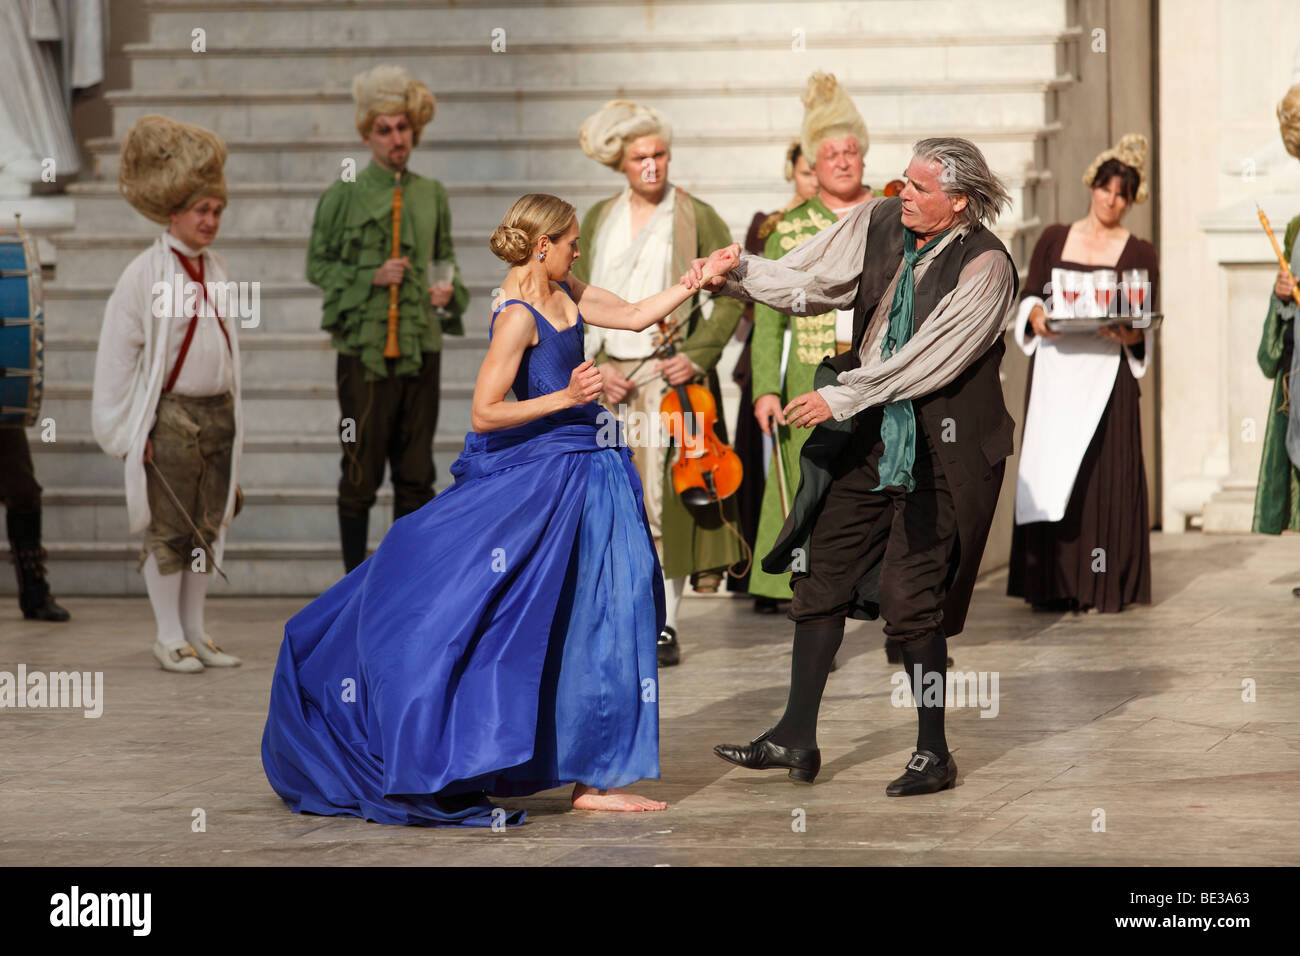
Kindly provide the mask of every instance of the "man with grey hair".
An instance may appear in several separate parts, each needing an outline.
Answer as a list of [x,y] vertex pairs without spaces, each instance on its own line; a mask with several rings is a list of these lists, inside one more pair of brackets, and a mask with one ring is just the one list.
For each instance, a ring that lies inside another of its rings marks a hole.
[[[903,774],[886,788],[890,797],[930,793],[954,786],[957,771],[944,735],[947,638],[961,632],[1012,445],[1013,423],[1005,408],[999,376],[1004,322],[1017,290],[1017,272],[1003,244],[986,227],[1010,198],[973,143],[952,137],[918,141],[900,195],[866,202],[777,261],[745,255],[727,277],[709,281],[720,292],[798,316],[854,308],[852,348],[823,362],[814,380],[816,390],[794,398],[783,411],[791,425],[814,428],[800,455],[800,484],[788,519],[762,566],[770,573],[792,570],[794,636],[791,687],[781,722],[747,745],[719,745],[714,751],[725,760],[751,769],[787,768],[793,781],[812,782],[821,766],[815,728],[822,691],[847,618],[885,619],[884,635],[899,648],[919,713],[917,747]],[[696,260],[687,281],[699,281],[704,260]]]

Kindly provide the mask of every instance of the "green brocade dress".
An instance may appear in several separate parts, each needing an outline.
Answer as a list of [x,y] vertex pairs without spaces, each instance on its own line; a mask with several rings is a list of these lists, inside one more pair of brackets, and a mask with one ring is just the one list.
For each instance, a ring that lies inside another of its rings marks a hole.
[[[1254,532],[1277,534],[1285,530],[1300,531],[1300,475],[1286,452],[1286,436],[1290,412],[1288,400],[1297,401],[1296,383],[1285,384],[1291,370],[1294,347],[1294,324],[1298,309],[1294,302],[1284,303],[1274,294],[1270,294],[1270,303],[1256,359],[1264,375],[1275,381],[1267,416],[1252,526]],[[1300,257],[1296,256],[1296,239],[1300,229],[1300,215],[1290,221],[1285,232],[1284,252],[1293,273],[1300,272]]]

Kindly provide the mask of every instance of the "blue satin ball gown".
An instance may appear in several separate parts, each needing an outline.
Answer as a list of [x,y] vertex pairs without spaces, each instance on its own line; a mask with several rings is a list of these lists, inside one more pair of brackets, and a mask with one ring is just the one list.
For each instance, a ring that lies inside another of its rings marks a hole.
[[[467,434],[463,451],[451,469],[455,484],[422,508],[395,523],[374,555],[288,621],[273,680],[261,760],[271,786],[295,812],[357,816],[383,823],[425,825],[519,823],[525,814],[495,809],[485,795],[523,795],[578,781],[604,790],[659,776],[656,641],[664,619],[662,582],[636,471],[599,405],[590,402],[508,430]],[[583,361],[583,320],[560,332],[531,306],[540,342],[524,352],[512,390],[519,401],[568,387],[572,369]]]

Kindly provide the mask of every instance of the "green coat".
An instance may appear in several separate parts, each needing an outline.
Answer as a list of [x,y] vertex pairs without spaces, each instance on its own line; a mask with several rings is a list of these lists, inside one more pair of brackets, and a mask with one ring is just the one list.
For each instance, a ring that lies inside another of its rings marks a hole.
[[[1272,293],[1257,356],[1262,373],[1275,381],[1267,417],[1252,527],[1255,532],[1277,534],[1285,530],[1300,530],[1300,475],[1288,455],[1285,444],[1289,415],[1287,392],[1293,402],[1297,399],[1295,382],[1284,389],[1284,383],[1290,372],[1294,346],[1293,329],[1297,307],[1294,302],[1286,304]],[[1300,231],[1300,215],[1290,221],[1285,232],[1284,251],[1293,273],[1300,272],[1300,257],[1295,256],[1297,235]]]
[[[665,576],[671,578],[732,566],[742,559],[734,496],[725,502],[723,512],[731,526],[721,523],[716,515],[694,517],[673,492],[670,469],[666,469],[662,525],[662,563]],[[713,208],[678,188],[675,199],[673,231],[674,241],[672,275],[679,276],[689,270],[690,262],[734,242],[730,230]],[[707,383],[718,401],[719,391],[715,367],[741,316],[744,306],[737,300],[715,295],[710,318],[702,322],[697,311],[687,322],[687,333],[677,349],[706,372]],[[595,257],[595,240],[613,198],[594,204],[580,224],[579,257],[572,272],[582,282],[588,282]],[[700,298],[697,293],[674,313],[674,319],[689,316]]]
[[[372,162],[351,182],[338,180],[328,188],[317,205],[307,255],[307,279],[324,290],[322,328],[331,333],[334,348],[344,355],[360,356],[370,378],[387,378],[388,371],[382,352],[386,341],[389,288],[371,284],[375,271],[391,256],[394,174]],[[412,263],[399,289],[398,343],[401,351],[394,374],[411,376],[419,370],[424,352],[440,351],[443,333],[464,335],[461,318],[470,298],[456,265],[453,296],[440,320],[429,300],[428,267],[431,260],[454,260],[450,210],[445,190],[440,182],[407,171],[403,178],[401,253]]]
[[[806,316],[788,316],[762,304],[755,304],[751,356],[754,399],[766,394],[778,394],[783,407],[795,397],[813,390],[815,373],[823,359],[835,355],[835,312]],[[766,259],[777,259],[839,219],[816,195],[786,212],[769,235],[763,252]],[[786,518],[781,509],[780,488],[775,470],[770,470],[764,488],[755,546],[756,556],[766,555],[773,547]],[[800,453],[812,429],[794,429],[778,425],[777,432],[785,475],[788,508],[800,481]],[[756,560],[751,571],[749,594],[788,601],[792,597],[788,571],[769,575]],[[784,332],[794,322],[784,385],[781,381],[780,370]]]

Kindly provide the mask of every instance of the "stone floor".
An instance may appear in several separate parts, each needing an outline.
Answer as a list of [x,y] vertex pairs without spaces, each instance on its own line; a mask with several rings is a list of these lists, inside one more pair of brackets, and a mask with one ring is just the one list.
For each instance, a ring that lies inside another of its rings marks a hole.
[[[276,599],[213,599],[209,630],[247,662],[241,669],[192,676],[163,674],[147,652],[153,638],[149,605],[138,599],[65,599],[75,619],[65,626],[23,622],[13,606],[0,607],[0,669],[103,671],[103,716],[86,720],[78,710],[0,710],[0,864],[304,864],[615,864],[1294,865],[1300,862],[1300,800],[1300,605],[1289,589],[1300,582],[1300,537],[1154,536],[1154,604],[1118,615],[1042,615],[1004,596],[1005,574],[985,578],[976,593],[969,630],[951,645],[959,669],[998,674],[997,715],[987,720],[977,707],[949,708],[949,739],[962,773],[954,791],[910,800],[885,799],[883,788],[903,767],[914,740],[914,713],[894,705],[878,625],[852,624],[824,701],[819,734],[825,765],[816,786],[796,787],[780,773],[755,773],[728,766],[710,753],[715,742],[745,740],[774,721],[785,701],[791,625],[782,617],[755,617],[746,599],[688,597],[683,608],[684,663],[661,674],[662,779],[640,789],[671,804],[655,815],[572,813],[561,790],[508,802],[528,809],[528,824],[504,831],[388,827],[353,819],[293,815],[267,786],[258,755],[268,687],[284,621],[302,602]],[[1253,682],[1255,700],[1243,702],[1243,682]]]

